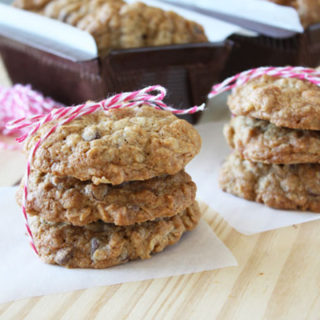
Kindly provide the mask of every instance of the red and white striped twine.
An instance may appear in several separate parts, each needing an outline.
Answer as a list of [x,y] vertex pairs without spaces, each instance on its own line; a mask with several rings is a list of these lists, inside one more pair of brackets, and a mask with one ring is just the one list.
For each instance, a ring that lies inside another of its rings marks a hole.
[[8,130],[29,130],[16,140],[21,143],[27,138],[36,133],[44,124],[52,121],[56,121],[55,125],[48,130],[45,134],[41,136],[30,152],[27,163],[27,168],[24,179],[24,188],[22,204],[22,209],[25,220],[26,229],[30,239],[30,243],[34,251],[38,254],[37,248],[34,243],[33,236],[29,224],[26,209],[26,205],[28,194],[28,185],[32,162],[35,154],[41,144],[59,127],[79,117],[90,114],[99,110],[103,110],[107,111],[121,108],[138,106],[146,104],[155,108],[169,111],[175,114],[181,115],[186,114],[192,114],[199,111],[203,111],[205,106],[204,104],[187,109],[176,109],[165,104],[163,100],[166,95],[166,89],[158,85],[154,85],[137,91],[117,94],[98,103],[90,102],[76,106],[52,109],[46,114],[42,114],[30,116],[26,116],[17,120],[11,121],[7,126]]
[[222,82],[213,86],[210,93],[209,92],[208,98],[212,98],[224,92],[244,84],[250,80],[261,76],[266,75],[277,77],[286,78],[296,78],[302,80],[306,80],[320,87],[320,72],[314,69],[302,67],[296,67],[288,66],[286,67],[261,67],[248,70],[244,71],[226,79]]

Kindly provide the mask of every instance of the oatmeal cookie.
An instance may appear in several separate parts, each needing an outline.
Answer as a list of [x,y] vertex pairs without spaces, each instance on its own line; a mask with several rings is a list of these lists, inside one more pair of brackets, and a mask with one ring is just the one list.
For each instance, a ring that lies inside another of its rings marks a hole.
[[[38,171],[31,171],[28,187],[28,197],[26,208],[29,215],[37,215],[49,222],[64,222],[82,226],[100,220],[118,225],[128,225],[155,219],[161,217],[170,217],[182,211],[194,202],[196,193],[196,187],[188,174],[182,171],[172,176],[162,176],[143,181],[137,181],[129,182],[116,186],[105,184],[95,185],[90,181],[82,181],[69,177],[58,177],[51,174]],[[21,206],[24,181],[22,182],[16,198]]]
[[203,27],[196,23],[188,20],[172,12],[163,10],[159,8],[151,7],[139,2],[128,4],[121,4],[112,2],[99,10],[88,15],[77,24],[78,27],[91,33],[95,38],[99,48],[100,52],[106,52],[112,48],[118,49],[144,47],[166,45],[182,43],[204,42],[208,40],[206,38]]
[[320,131],[306,130],[290,129],[282,127],[278,127],[268,121],[255,119],[243,116],[237,116],[232,118],[230,122],[224,128],[224,134],[230,146],[242,155],[242,157],[248,160],[268,163],[283,164],[306,163],[320,163]]
[[[20,8],[36,10],[36,1],[46,1],[41,7],[41,13],[46,16],[70,24],[79,28],[92,34],[98,46],[99,54],[103,56],[113,49],[133,48],[187,43],[208,42],[203,27],[195,22],[188,20],[171,11],[165,11],[159,8],[149,6],[140,2],[130,3],[120,0],[51,0],[48,4],[48,0],[20,0],[15,1],[17,2],[25,1],[25,4],[21,4]],[[31,5],[26,4],[30,1]]]
[[[136,2],[122,7],[120,13],[121,25],[120,48],[126,48],[155,46],[182,43],[205,42],[207,39],[202,26],[196,23],[185,19],[172,11],[165,11],[159,8],[152,7],[140,2]],[[136,30],[133,34],[132,30]]]
[[[44,141],[37,150],[32,164],[34,168],[44,172],[50,172],[58,176],[71,176],[83,181],[92,180],[95,184],[110,183],[115,185],[134,180],[145,180],[165,174],[173,175],[181,171],[192,158],[200,151],[201,139],[197,131],[187,122],[178,118],[169,111],[158,110],[152,107],[144,105],[140,107],[130,107],[105,111],[99,111],[76,119],[71,122],[61,126]],[[25,150],[30,151],[44,133],[55,125],[55,120],[40,127],[38,132],[26,141]]]
[[30,222],[35,244],[38,250],[41,259],[47,263],[56,264],[70,268],[105,268],[127,262],[131,260],[150,258],[152,254],[162,251],[168,246],[178,242],[184,232],[191,230],[196,226],[200,218],[201,214],[197,203],[196,202],[180,213],[170,218],[161,218],[154,221],[122,227],[116,226],[100,222],[93,223],[82,227],[72,226],[64,223],[58,224],[52,224],[45,222],[38,217],[32,217]]
[[301,164],[287,165],[265,164],[257,162],[251,162],[247,160],[243,160],[237,153],[233,153],[226,160],[221,170],[219,180],[220,186],[224,191],[245,199],[263,203],[267,206],[280,209],[299,210],[305,211],[320,212],[320,164]]
[[297,129],[314,130],[320,130],[320,88],[316,85],[309,82],[293,78],[281,78],[264,75],[264,76],[251,80],[245,84],[236,88],[228,98],[228,104],[232,113],[236,115],[242,115],[269,121],[277,126],[280,126]]

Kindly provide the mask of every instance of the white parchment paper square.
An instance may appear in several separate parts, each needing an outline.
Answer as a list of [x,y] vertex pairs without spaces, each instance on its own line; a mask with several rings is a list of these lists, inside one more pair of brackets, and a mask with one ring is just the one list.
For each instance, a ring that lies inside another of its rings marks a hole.
[[206,222],[201,221],[196,229],[185,234],[179,243],[166,249],[164,252],[157,254],[149,260],[137,261],[103,270],[77,269],[66,269],[62,267],[44,264],[33,252],[25,235],[24,220],[20,208],[16,205],[14,197],[16,188],[0,188],[0,254],[2,261],[0,265],[0,303],[23,298],[63,292],[92,287],[135,281],[173,276],[210,270],[238,265],[232,254],[216,236]]
[[211,100],[208,106],[206,113],[203,118],[204,122],[196,126],[197,129],[202,137],[202,148],[200,154],[187,166],[187,170],[197,184],[198,192],[197,191],[198,198],[205,202],[218,213],[234,228],[241,233],[248,235],[306,222],[320,219],[320,214],[305,212],[281,210],[272,209],[261,204],[245,200],[226,193],[221,191],[218,184],[218,177],[220,168],[224,160],[231,151],[224,137],[222,132],[224,124],[229,121],[230,113],[226,105],[225,100],[226,96],[221,96]]

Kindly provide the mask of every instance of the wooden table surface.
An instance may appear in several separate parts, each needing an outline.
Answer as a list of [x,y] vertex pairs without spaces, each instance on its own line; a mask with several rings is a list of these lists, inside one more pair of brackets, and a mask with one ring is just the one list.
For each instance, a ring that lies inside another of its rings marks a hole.
[[[188,275],[94,288],[67,293],[26,299],[0,305],[0,319],[53,319],[185,319],[242,319],[246,320],[257,319],[320,319],[320,256],[317,252],[320,247],[320,221],[280,229],[251,236],[243,236],[232,228],[217,214],[206,212],[204,217],[217,235],[233,253],[238,260],[239,266]],[[15,184],[24,172],[24,157],[18,152],[0,151],[1,174],[0,179],[0,186],[9,186]],[[0,84],[10,84],[0,61]]]

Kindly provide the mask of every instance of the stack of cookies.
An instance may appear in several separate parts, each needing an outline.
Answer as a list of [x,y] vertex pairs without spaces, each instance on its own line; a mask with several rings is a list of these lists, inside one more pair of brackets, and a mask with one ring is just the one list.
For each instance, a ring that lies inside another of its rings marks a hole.
[[106,55],[110,49],[133,48],[188,43],[205,42],[207,39],[203,27],[196,22],[190,21],[171,11],[165,11],[159,8],[149,6],[140,2],[130,3],[120,0],[15,0],[13,4],[17,7],[39,13],[51,18],[59,20],[79,28],[92,34],[96,41],[100,55]]
[[271,207],[282,209],[309,210],[315,212],[320,212],[320,96],[320,87],[307,81],[290,78],[280,78],[268,76],[263,76],[252,80],[239,87],[229,96],[228,103],[233,116],[229,124],[224,127],[224,134],[229,144],[234,150],[224,164],[220,174],[220,186],[225,191],[246,199],[263,203]]
[[[146,105],[138,107],[130,107],[97,112],[83,116],[61,126],[42,143],[33,158],[29,180],[26,207],[35,244],[40,256],[45,262],[73,268],[105,268],[139,258],[143,259],[150,258],[151,254],[162,251],[166,246],[176,243],[185,231],[193,229],[201,218],[199,208],[195,200],[196,186],[184,169],[185,165],[199,152],[201,144],[200,136],[188,122],[179,119],[168,111],[158,110]],[[57,123],[53,121],[44,125],[26,141],[25,150],[30,152],[41,136]],[[17,195],[18,203],[22,204],[23,180]]]

